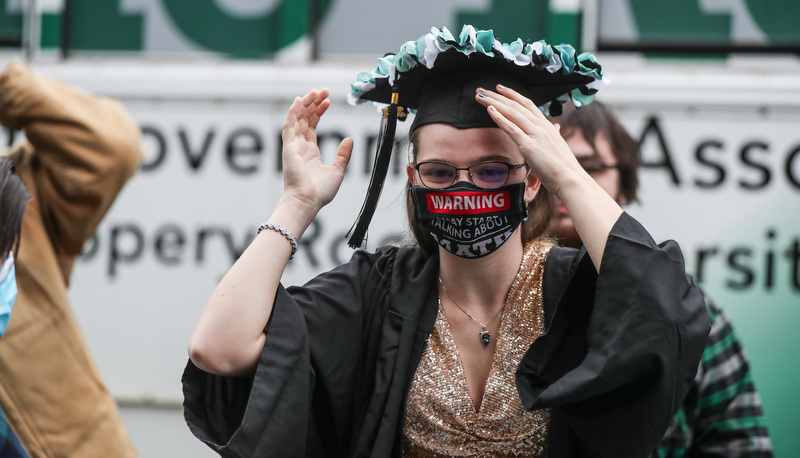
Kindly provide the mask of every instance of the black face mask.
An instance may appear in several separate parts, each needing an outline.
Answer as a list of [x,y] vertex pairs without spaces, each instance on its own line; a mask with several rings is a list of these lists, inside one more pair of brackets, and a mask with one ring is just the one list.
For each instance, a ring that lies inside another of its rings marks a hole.
[[459,182],[449,188],[435,189],[413,186],[410,190],[414,205],[415,218],[445,250],[460,257],[469,258],[477,258],[485,256],[497,250],[513,233],[523,220],[527,219],[527,206],[524,200],[525,183],[521,182],[490,190],[482,189],[468,182]]

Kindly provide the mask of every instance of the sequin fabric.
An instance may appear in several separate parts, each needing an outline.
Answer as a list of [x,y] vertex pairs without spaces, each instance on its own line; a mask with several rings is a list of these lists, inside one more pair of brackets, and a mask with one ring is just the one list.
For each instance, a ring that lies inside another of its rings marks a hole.
[[515,372],[523,356],[531,344],[544,330],[544,317],[541,292],[544,264],[551,246],[539,243],[531,243],[526,246],[519,270],[510,288],[501,321],[497,344],[480,409],[477,413],[472,404],[462,363],[447,320],[440,303],[439,313],[411,385],[407,401],[403,433],[403,456],[414,457],[543,457],[547,456],[550,412],[546,409],[529,412],[522,407],[515,383]]

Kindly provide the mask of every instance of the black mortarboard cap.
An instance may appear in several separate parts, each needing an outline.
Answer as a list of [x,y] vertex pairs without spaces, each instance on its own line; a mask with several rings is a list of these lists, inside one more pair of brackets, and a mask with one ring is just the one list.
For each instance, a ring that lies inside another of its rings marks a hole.
[[498,83],[512,88],[529,98],[548,115],[559,115],[563,103],[570,101],[577,106],[590,103],[598,89],[606,84],[601,67],[590,53],[576,54],[573,47],[566,44],[552,46],[542,41],[526,43],[519,39],[511,43],[501,43],[491,30],[478,30],[466,24],[457,38],[445,28],[436,29],[414,41],[406,42],[397,54],[389,54],[380,59],[375,72],[358,74],[358,81],[352,85],[348,100],[352,105],[371,101],[383,109],[382,127],[368,192],[357,221],[349,234],[349,246],[356,248],[361,246],[378,200],[389,165],[398,113],[403,117],[406,111],[416,113],[410,131],[429,123],[445,123],[458,128],[497,127],[484,106],[475,101],[475,88],[494,89]]

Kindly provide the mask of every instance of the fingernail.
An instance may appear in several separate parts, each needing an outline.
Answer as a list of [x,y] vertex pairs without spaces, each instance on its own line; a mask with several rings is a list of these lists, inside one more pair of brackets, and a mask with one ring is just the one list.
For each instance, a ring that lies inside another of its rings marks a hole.
[[478,93],[478,97],[481,98],[486,98],[486,96],[483,92],[479,92],[481,93]]
[[506,87],[501,84],[496,85],[497,89],[502,90],[506,89]]

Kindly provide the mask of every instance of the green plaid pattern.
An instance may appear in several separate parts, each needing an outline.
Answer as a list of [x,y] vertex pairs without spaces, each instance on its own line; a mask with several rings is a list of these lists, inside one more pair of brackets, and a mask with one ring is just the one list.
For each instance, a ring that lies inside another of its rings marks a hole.
[[706,303],[711,322],[711,330],[695,380],[681,408],[674,416],[661,444],[650,456],[660,458],[699,457],[756,458],[773,456],[771,442],[764,422],[760,398],[753,383],[747,356],[727,318],[718,307],[706,297]]

